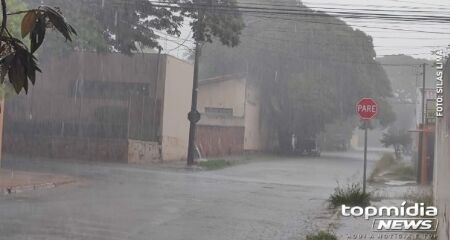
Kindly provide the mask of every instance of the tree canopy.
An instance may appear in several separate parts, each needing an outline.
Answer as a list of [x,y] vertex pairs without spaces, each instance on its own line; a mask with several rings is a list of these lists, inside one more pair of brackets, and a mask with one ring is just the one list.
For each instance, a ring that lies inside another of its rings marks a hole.
[[421,74],[423,70],[421,64],[426,63],[426,88],[435,88],[435,70],[433,64],[433,62],[425,59],[419,59],[404,55],[389,55],[377,59],[378,62],[384,64],[383,68],[384,68],[391,82],[393,92],[393,96],[389,100],[395,112],[397,117],[394,123],[396,128],[415,128],[417,124],[415,120],[416,110],[416,103],[420,96],[418,93],[418,89],[422,87],[422,83],[423,79]]
[[[79,39],[72,44],[72,48],[101,51],[117,52],[129,54],[144,48],[161,48],[158,40],[172,36],[179,37],[183,26],[189,23],[195,40],[212,42],[213,37],[218,38],[223,45],[234,46],[239,43],[239,34],[244,25],[238,11],[232,14],[214,11],[214,6],[234,6],[235,1],[223,1],[213,0],[206,2],[195,0],[146,1],[138,0],[79,0],[75,1],[59,0],[43,0],[44,4],[54,6],[59,6],[64,9],[70,9],[66,16],[79,31]],[[36,1],[26,0],[32,6]]]
[[[72,36],[77,34],[75,30],[71,25],[67,23],[64,17],[58,9],[46,6],[41,6],[30,9],[24,9],[14,12],[8,12],[9,9],[6,0],[1,0],[2,17],[0,31],[0,82],[4,83],[6,76],[18,94],[23,90],[28,93],[29,82],[35,85],[36,77],[36,73],[41,71],[37,64],[37,60],[34,54],[44,41],[47,29],[53,29],[61,33],[67,41],[72,41]],[[17,17],[11,19],[14,21],[8,24],[8,16],[13,16],[16,15],[21,15],[20,32],[21,38],[29,38],[29,47],[21,40],[17,36],[18,34]],[[15,2],[14,7],[22,7],[21,2]]]
[[[381,105],[379,119],[380,125],[387,126],[395,117],[386,99],[391,96],[391,91],[389,79],[383,69],[374,59],[376,55],[373,47],[372,38],[361,31],[353,29],[342,21],[331,16],[315,17],[299,15],[286,18],[281,18],[262,16],[245,16],[246,27],[241,34],[241,43],[237,48],[228,50],[215,44],[207,45],[204,50],[201,67],[201,74],[203,78],[232,73],[247,73],[249,80],[260,87],[262,94],[263,118],[270,123],[271,128],[276,129],[280,147],[289,146],[291,133],[303,138],[313,138],[323,129],[324,125],[342,117],[350,117],[355,115],[355,104],[360,97],[374,97]],[[304,6],[298,5],[306,11],[312,11]]]
[[383,146],[388,147],[392,146],[394,148],[396,159],[401,159],[401,155],[402,151],[406,152],[412,143],[412,139],[409,132],[405,129],[401,129],[389,128],[389,129],[387,133],[383,133],[382,139],[380,140],[383,145]]

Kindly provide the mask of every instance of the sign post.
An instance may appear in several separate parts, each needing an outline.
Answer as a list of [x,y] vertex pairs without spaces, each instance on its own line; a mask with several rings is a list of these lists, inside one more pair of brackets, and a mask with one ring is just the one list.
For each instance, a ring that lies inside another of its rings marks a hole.
[[367,146],[369,121],[374,118],[378,111],[378,106],[375,100],[371,98],[362,98],[357,102],[356,107],[356,111],[360,118],[360,119],[364,121],[363,125],[364,129],[364,159],[363,180],[363,192],[366,193],[366,183],[367,161]]
[[367,161],[367,150],[368,134],[369,120],[363,120],[364,122],[364,162],[363,179],[363,193],[366,193],[366,183]]

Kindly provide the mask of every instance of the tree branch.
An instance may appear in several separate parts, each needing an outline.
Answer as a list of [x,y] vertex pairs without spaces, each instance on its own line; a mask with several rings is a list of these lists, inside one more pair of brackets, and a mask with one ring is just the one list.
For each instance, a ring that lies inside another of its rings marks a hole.
[[3,17],[0,31],[0,37],[3,37],[4,32],[6,28],[7,18],[7,17],[6,0],[1,0],[2,14]]
[[7,13],[8,16],[13,15],[15,15],[27,13],[31,11],[44,12],[46,11],[39,9],[31,9],[29,10],[24,10],[15,12]]

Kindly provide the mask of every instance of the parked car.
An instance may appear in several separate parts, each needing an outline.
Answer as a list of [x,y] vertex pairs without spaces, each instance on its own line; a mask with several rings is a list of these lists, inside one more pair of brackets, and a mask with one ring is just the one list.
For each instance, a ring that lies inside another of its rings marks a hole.
[[297,145],[297,150],[301,155],[314,156],[320,156],[321,151],[317,140],[315,139],[304,139],[300,141],[299,141]]

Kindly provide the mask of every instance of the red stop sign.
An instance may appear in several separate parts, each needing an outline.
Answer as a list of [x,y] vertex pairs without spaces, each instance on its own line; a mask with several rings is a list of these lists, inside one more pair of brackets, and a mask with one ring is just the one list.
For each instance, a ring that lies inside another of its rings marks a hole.
[[378,108],[377,104],[375,100],[371,98],[361,98],[356,105],[356,111],[362,120],[363,119],[370,119],[374,118],[377,113],[378,109]]

